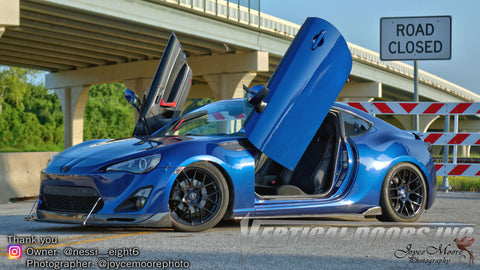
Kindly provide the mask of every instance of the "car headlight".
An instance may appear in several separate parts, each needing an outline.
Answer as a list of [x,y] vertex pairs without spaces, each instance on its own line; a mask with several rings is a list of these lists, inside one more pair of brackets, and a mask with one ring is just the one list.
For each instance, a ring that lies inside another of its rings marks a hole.
[[160,162],[161,158],[161,154],[155,154],[157,155],[152,155],[134,159],[119,163],[109,166],[105,171],[125,171],[138,174],[143,173],[150,171],[156,167]]

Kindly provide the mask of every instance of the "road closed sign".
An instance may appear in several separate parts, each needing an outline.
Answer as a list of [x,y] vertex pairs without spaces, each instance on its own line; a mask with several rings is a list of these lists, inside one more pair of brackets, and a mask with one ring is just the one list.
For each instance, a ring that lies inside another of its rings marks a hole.
[[381,18],[380,23],[380,56],[381,60],[447,60],[451,58],[451,16],[437,16],[435,17],[397,17]]

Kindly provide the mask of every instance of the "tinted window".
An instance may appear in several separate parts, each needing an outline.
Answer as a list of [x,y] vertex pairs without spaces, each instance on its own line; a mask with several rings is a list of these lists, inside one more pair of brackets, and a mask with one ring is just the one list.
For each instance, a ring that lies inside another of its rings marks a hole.
[[366,133],[371,126],[372,125],[368,122],[360,118],[350,114],[342,112],[342,116],[344,124],[345,135],[348,137],[354,137],[362,135]]
[[240,100],[235,102],[231,101],[227,102],[223,101],[208,104],[196,110],[186,114],[155,134],[158,136],[176,136],[180,135],[197,136],[222,136],[237,135],[243,131],[242,127],[248,113],[245,109],[244,105]]

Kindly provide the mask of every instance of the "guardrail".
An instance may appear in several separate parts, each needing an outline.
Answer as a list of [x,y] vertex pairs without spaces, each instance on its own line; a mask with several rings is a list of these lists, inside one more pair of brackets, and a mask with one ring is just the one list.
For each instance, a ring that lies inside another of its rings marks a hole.
[[247,6],[239,4],[239,0],[235,2],[223,0],[148,0],[152,2],[163,2],[176,5],[222,18],[262,29],[268,31],[283,35],[292,38],[294,37],[300,28],[299,25],[261,12],[257,9],[249,8],[250,2],[249,0]]
[[[423,140],[433,145],[439,145],[444,146],[444,159],[443,163],[435,163],[436,172],[438,176],[444,176],[443,184],[440,189],[448,190],[450,187],[448,181],[448,176],[469,176],[480,177],[480,164],[476,163],[457,163],[457,145],[475,145],[480,146],[480,133],[458,133],[458,115],[480,115],[480,103],[453,103],[431,102],[346,102],[350,106],[356,108],[373,115],[381,114],[388,115],[440,115],[445,117],[445,125],[444,132],[417,132]],[[449,145],[454,147],[452,162],[449,164]],[[454,132],[450,132],[450,116],[454,115]]]

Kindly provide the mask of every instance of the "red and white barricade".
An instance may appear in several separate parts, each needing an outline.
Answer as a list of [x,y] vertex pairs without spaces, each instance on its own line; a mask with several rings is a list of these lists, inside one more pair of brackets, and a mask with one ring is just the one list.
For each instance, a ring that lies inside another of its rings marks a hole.
[[430,102],[346,102],[350,106],[359,109],[370,114],[387,114],[410,115],[422,114],[433,115],[452,115],[456,114],[463,115],[475,115],[480,114],[480,103],[454,103],[446,102],[448,103]]
[[[378,115],[382,114],[389,115],[443,115],[447,116],[452,115],[480,115],[480,103],[429,102],[345,102],[348,105],[373,115]],[[433,145],[469,145],[480,146],[480,133],[468,133],[433,132],[429,133],[418,133],[423,140]],[[459,164],[455,163],[436,163],[435,168],[438,176],[480,176],[480,164],[471,164],[463,163]]]
[[446,163],[442,163],[438,164],[435,164],[435,167],[437,175],[442,176],[479,176],[480,178],[480,164],[468,164],[464,163],[460,164]]
[[475,145],[480,146],[480,133],[450,133],[432,132],[430,133],[419,133],[420,137],[425,141],[433,145]]

